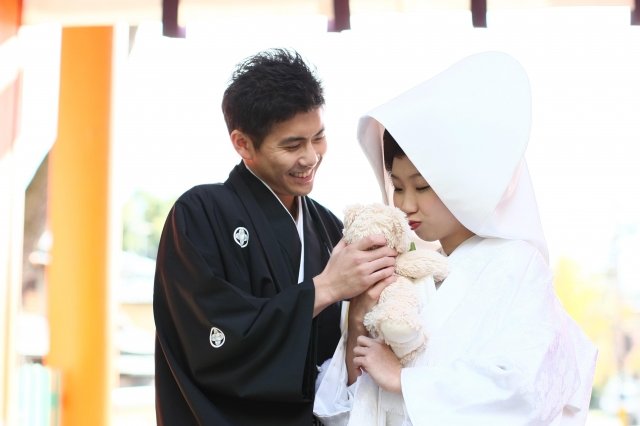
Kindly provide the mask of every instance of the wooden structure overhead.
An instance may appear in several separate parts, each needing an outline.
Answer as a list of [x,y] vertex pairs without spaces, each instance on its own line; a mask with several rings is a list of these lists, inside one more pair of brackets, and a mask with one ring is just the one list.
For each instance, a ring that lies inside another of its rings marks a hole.
[[214,16],[304,15],[317,14],[327,16],[329,21],[342,19],[347,5],[350,15],[384,12],[399,12],[403,13],[424,12],[435,9],[460,10],[477,10],[481,15],[481,7],[484,3],[487,11],[500,9],[587,6],[625,6],[635,11],[633,16],[638,16],[640,9],[639,0],[481,0],[412,0],[408,1],[386,0],[235,0],[231,3],[227,0],[29,0],[24,0],[23,22],[28,24],[43,22],[60,22],[64,25],[106,25],[124,21],[133,26],[137,25],[144,20],[162,21],[166,11],[166,20],[174,19],[181,27],[192,19],[199,19]]

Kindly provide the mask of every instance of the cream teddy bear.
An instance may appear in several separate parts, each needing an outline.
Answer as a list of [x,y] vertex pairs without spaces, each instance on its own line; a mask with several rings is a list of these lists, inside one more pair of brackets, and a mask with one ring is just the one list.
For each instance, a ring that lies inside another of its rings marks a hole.
[[381,338],[390,346],[403,365],[409,363],[426,346],[427,334],[419,313],[427,300],[430,288],[435,291],[434,282],[443,280],[449,273],[450,269],[446,258],[438,253],[428,250],[416,250],[410,239],[410,229],[405,214],[397,208],[375,203],[365,207],[358,204],[346,208],[343,233],[347,244],[355,242],[368,235],[381,234],[386,238],[387,246],[394,248],[398,251],[395,268],[397,281],[384,289],[380,296],[378,303],[364,318],[364,324],[373,338]]

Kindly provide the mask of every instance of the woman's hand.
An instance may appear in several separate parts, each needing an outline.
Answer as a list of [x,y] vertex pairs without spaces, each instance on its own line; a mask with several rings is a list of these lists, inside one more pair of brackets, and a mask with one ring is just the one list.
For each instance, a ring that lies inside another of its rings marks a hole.
[[376,283],[360,294],[350,299],[349,309],[348,324],[349,327],[357,328],[363,324],[365,314],[371,311],[373,307],[377,304],[382,291],[391,284],[397,281],[397,275],[392,275]]
[[367,372],[373,379],[377,383],[379,387],[388,392],[402,395],[401,378],[402,365],[390,347],[384,343],[381,339],[373,339],[363,336],[357,338],[358,346],[353,349],[355,357],[353,361],[359,376],[362,374],[361,370]]
[[347,349],[345,355],[345,359],[348,375],[348,385],[353,384],[357,379],[359,370],[353,364],[353,351],[357,344],[358,337],[363,336],[367,336],[368,332],[363,324],[365,314],[370,311],[378,302],[380,295],[385,288],[397,280],[397,276],[393,275],[383,280],[379,281],[361,294],[352,298],[349,305],[348,322]]

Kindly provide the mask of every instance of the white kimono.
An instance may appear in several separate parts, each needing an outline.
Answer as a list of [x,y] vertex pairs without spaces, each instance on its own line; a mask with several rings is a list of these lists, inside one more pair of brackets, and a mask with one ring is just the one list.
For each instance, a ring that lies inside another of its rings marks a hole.
[[514,58],[500,52],[486,52],[467,57],[436,76],[366,114],[359,120],[358,140],[376,175],[384,202],[392,201],[390,180],[383,164],[383,132],[387,130],[455,218],[476,235],[455,249],[450,257],[452,272],[420,312],[430,334],[425,352],[401,372],[402,397],[381,391],[366,373],[353,386],[346,388],[345,335],[324,375],[317,392],[314,411],[325,425],[377,426],[552,425],[584,425],[588,409],[597,351],[576,323],[567,315],[554,293],[547,248],[525,156],[531,125],[531,92],[526,72]]
[[344,336],[320,385],[316,398],[314,412],[325,425],[397,426],[404,425],[584,425],[588,409],[597,351],[582,331],[564,311],[553,290],[552,273],[539,252],[527,242],[472,237],[456,249],[449,257],[453,271],[421,312],[430,334],[427,348],[412,367],[403,368],[401,378],[403,398],[380,390],[370,376],[365,374],[348,390],[346,386],[346,367],[344,361],[346,340]]

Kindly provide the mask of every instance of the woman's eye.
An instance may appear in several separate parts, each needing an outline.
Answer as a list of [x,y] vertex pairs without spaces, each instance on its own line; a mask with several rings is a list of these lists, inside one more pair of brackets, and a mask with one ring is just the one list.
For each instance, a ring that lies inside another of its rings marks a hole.
[[416,188],[418,192],[419,191],[424,191],[430,188],[430,186],[423,186],[425,187]]
[[394,192],[399,193],[403,191],[403,189],[401,188],[394,187],[393,190]]

